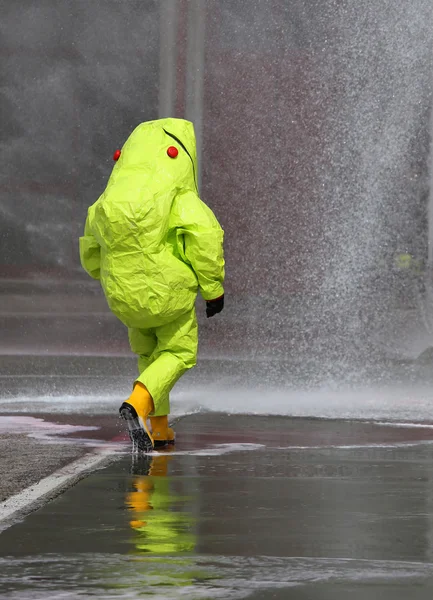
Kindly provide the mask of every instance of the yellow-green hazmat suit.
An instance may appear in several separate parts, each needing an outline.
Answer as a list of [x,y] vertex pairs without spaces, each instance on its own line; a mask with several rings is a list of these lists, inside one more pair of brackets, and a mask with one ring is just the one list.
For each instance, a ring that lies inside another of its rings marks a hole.
[[146,386],[153,399],[155,416],[169,414],[169,391],[185,370],[195,365],[197,352],[197,324],[194,306],[198,288],[206,301],[218,298],[224,294],[223,232],[213,213],[198,197],[196,147],[193,123],[180,119],[167,118],[140,124],[132,133],[124,145],[103,194],[89,209],[84,234],[80,239],[80,255],[82,266],[91,277],[100,280],[110,309],[128,328],[131,348],[139,357],[139,382]]

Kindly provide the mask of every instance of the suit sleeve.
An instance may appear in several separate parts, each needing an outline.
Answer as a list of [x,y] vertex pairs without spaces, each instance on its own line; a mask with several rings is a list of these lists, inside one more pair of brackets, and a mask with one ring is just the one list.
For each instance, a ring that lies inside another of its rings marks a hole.
[[223,241],[224,233],[211,209],[192,191],[180,193],[174,200],[171,216],[171,227],[176,229],[178,249],[184,261],[191,265],[197,277],[201,294],[206,301],[218,298],[224,294],[223,282],[225,277],[223,250]]
[[99,280],[100,278],[100,246],[92,233],[90,225],[90,220],[92,207],[90,207],[85,225],[84,236],[79,238],[79,248],[81,264],[85,271],[93,278]]

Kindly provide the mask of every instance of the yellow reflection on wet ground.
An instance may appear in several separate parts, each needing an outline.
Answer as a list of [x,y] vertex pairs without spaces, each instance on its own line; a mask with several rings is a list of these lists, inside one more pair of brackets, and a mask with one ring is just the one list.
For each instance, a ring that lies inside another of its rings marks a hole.
[[175,555],[195,552],[196,540],[194,531],[195,519],[192,515],[194,500],[191,496],[181,496],[172,489],[172,483],[169,476],[169,463],[173,457],[167,452],[156,455],[134,457],[132,468],[132,489],[125,495],[125,503],[129,513],[129,524],[134,533],[133,541],[135,548],[138,552]]

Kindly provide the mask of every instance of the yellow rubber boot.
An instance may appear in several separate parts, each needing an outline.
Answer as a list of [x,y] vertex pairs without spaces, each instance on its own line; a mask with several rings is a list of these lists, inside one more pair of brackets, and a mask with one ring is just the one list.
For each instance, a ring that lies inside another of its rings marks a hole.
[[168,416],[166,415],[164,416],[150,417],[151,428],[155,447],[162,446],[175,443],[175,434],[172,428],[168,427]]
[[137,382],[134,386],[133,392],[132,393],[126,402],[126,403],[132,405],[138,415],[145,423],[148,418],[150,413],[154,410],[154,405],[152,397],[145,386],[141,383]]
[[130,397],[121,406],[119,410],[120,415],[126,422],[130,438],[133,444],[133,451],[139,451],[147,453],[152,451],[154,447],[153,439],[147,425],[147,420],[149,415],[154,409],[154,405],[152,397],[145,386],[141,383],[137,382]]

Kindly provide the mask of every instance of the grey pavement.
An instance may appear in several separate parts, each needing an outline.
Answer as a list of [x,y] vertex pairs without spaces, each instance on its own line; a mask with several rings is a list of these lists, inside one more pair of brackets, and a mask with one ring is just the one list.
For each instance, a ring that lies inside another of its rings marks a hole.
[[78,446],[58,444],[42,447],[32,439],[28,438],[26,434],[17,435],[3,434],[0,437],[0,502],[36,483],[53,472],[77,458],[83,454],[83,449]]
[[[0,534],[0,596],[6,598],[182,598],[322,599],[431,598],[433,587],[433,477],[433,355],[429,347],[429,330],[420,312],[412,307],[396,307],[383,327],[395,337],[382,330],[363,347],[360,355],[332,353],[327,322],[320,331],[317,313],[310,329],[295,314],[278,326],[278,319],[260,320],[259,309],[249,300],[239,302],[218,321],[206,321],[200,313],[201,338],[199,363],[175,388],[172,411],[178,437],[175,450],[134,461],[116,410],[128,393],[136,372],[135,360],[128,350],[125,328],[107,312],[101,293],[91,282],[9,282],[0,292],[0,501],[23,491],[75,461],[107,450],[110,463],[34,503],[17,516],[21,519]],[[357,350],[356,331],[363,331],[363,344],[376,323],[361,316],[356,328],[347,332]],[[375,347],[371,357],[364,350]]]
[[[370,422],[294,419],[279,417],[230,416],[210,413],[185,417],[176,423],[178,442],[174,450],[134,459],[129,453],[126,441],[113,462],[78,482],[74,487],[0,534],[0,595],[5,598],[164,598],[341,599],[349,597],[360,599],[430,599],[433,592],[433,429],[412,427],[394,428]],[[109,438],[114,431],[108,429],[104,437]],[[103,427],[111,427],[108,419]]]

